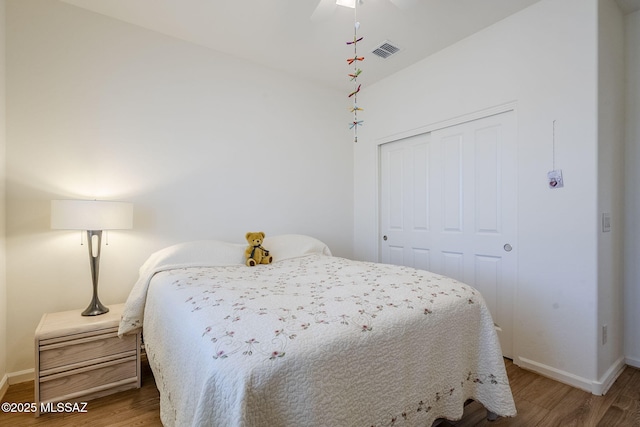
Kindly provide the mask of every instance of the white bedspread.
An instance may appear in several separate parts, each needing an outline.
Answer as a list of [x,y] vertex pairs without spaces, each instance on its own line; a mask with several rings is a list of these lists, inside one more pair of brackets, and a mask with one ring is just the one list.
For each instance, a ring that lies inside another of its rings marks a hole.
[[500,416],[515,416],[516,412],[492,319],[480,293],[468,286],[429,272],[404,267],[352,261],[317,253],[251,268],[241,264],[213,267],[175,266],[169,269],[152,263],[141,270],[141,278],[128,302],[121,326],[121,334],[134,329],[142,322],[146,349],[161,396],[161,418],[165,426],[429,426],[436,418],[460,419],[466,399],[473,398]]

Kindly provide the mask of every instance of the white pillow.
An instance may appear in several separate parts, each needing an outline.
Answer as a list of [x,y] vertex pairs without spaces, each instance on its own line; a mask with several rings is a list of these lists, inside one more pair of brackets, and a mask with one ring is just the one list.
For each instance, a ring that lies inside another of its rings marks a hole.
[[140,268],[140,274],[157,269],[158,267],[171,265],[190,266],[222,266],[238,264],[244,264],[244,250],[247,245],[230,243],[214,240],[203,240],[180,243],[170,246],[153,253]]
[[310,236],[295,234],[289,234],[285,235],[266,236],[262,245],[276,261],[298,257],[311,254],[318,253],[331,256],[331,252],[326,244]]
[[[153,253],[140,268],[141,275],[164,266],[222,266],[240,264],[244,264],[246,260],[244,254],[247,244],[231,243],[214,240],[203,240],[180,243],[170,246]],[[298,257],[315,253],[331,256],[331,252],[326,244],[310,236],[294,234],[266,237],[262,245],[272,255],[275,261]]]

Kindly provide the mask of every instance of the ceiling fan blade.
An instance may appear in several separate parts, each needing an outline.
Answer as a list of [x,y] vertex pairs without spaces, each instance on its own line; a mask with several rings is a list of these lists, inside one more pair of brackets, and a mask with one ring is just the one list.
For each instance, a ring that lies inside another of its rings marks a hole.
[[397,6],[400,10],[405,11],[411,8],[417,4],[419,0],[391,0],[391,2]]
[[329,18],[335,10],[337,6],[335,0],[321,0],[311,16],[311,20],[315,22],[319,22]]

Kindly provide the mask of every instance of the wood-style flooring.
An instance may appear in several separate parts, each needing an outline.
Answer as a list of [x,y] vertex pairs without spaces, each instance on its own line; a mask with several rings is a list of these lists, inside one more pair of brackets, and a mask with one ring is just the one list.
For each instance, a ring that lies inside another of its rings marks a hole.
[[614,383],[605,396],[597,396],[525,370],[518,367],[506,359],[507,371],[518,414],[515,418],[501,418],[493,422],[486,421],[486,411],[482,406],[475,402],[467,406],[462,420],[455,422],[443,422],[440,427],[461,427],[482,426],[501,427],[505,426],[540,427],[640,427],[640,370],[627,367]]
[[[499,427],[506,426],[529,427],[640,427],[640,370],[627,367],[605,396],[595,396],[589,393],[557,382],[517,367],[507,359],[506,366],[519,416],[512,418],[502,418],[492,422],[486,420],[486,410],[475,402],[467,406],[462,420],[456,422],[442,421],[438,427],[475,427],[484,426]],[[159,411],[159,394],[149,367],[143,362],[143,385],[141,389],[131,390],[89,401],[86,413],[51,413],[35,418],[33,414],[0,413],[0,426],[20,427],[45,425],[53,427],[88,426],[96,427],[109,426],[160,426]],[[34,391],[32,381],[10,386],[2,402],[33,402]]]

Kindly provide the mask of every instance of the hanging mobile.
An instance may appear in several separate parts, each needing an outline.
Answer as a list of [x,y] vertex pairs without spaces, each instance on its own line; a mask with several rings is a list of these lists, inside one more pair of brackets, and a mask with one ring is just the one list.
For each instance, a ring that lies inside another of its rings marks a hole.
[[354,66],[353,72],[348,74],[349,79],[354,82],[354,90],[348,94],[348,98],[352,98],[353,102],[353,105],[350,111],[353,113],[353,120],[349,125],[349,129],[353,129],[354,135],[354,142],[357,143],[358,139],[357,132],[358,126],[362,125],[363,121],[358,119],[358,111],[362,111],[362,108],[358,107],[357,100],[357,95],[360,91],[362,85],[358,83],[358,78],[362,72],[362,70],[358,68],[358,62],[364,61],[364,57],[359,57],[357,53],[357,46],[359,42],[363,40],[363,37],[358,37],[358,31],[360,24],[357,20],[357,7],[361,0],[356,0],[354,10],[354,36],[352,41],[346,42],[347,45],[353,45],[354,49],[354,54],[352,58],[347,59],[347,63]]
[[547,180],[549,188],[552,189],[562,188],[564,185],[562,170],[555,168],[555,126],[556,120],[553,120],[552,141],[552,165],[553,169],[547,173]]

